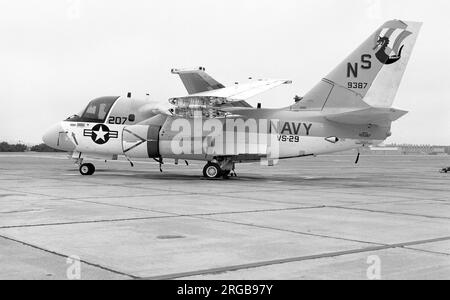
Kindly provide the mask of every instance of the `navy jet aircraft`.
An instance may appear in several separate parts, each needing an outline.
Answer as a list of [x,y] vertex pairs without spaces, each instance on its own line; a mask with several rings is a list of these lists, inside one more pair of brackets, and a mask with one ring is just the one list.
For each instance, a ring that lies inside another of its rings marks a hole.
[[115,161],[119,155],[124,156],[131,162],[136,158],[154,159],[162,165],[166,159],[181,160],[197,160],[206,162],[202,175],[209,178],[233,176],[236,163],[262,161],[269,166],[273,165],[280,159],[314,156],[380,144],[391,135],[391,123],[408,113],[391,107],[410,57],[422,23],[392,20],[385,23],[341,63],[302,97],[295,97],[295,103],[288,107],[273,109],[253,108],[245,101],[249,98],[283,84],[290,84],[289,80],[253,80],[248,83],[226,87],[208,75],[203,68],[192,70],[182,70],[172,69],[172,73],[179,75],[189,95],[170,99],[171,109],[162,111],[156,103],[134,98],[130,95],[119,97],[103,97],[92,100],[82,112],[54,125],[43,137],[44,143],[53,148],[68,151],[77,164],[82,175],[92,175],[95,171],[95,166],[87,160],[92,157]]

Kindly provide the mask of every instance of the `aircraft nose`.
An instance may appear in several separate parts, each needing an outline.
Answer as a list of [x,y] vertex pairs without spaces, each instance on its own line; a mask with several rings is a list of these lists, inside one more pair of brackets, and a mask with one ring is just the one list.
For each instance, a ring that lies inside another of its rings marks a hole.
[[59,133],[64,131],[62,127],[61,123],[56,123],[58,124],[55,124],[50,128],[45,133],[42,138],[43,142],[48,146],[55,149],[59,149],[59,145],[58,141],[59,137]]

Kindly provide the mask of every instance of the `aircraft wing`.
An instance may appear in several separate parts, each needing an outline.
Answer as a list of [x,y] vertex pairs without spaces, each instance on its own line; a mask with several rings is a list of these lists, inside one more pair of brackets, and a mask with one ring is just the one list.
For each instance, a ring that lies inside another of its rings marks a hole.
[[274,88],[283,84],[290,84],[293,82],[289,80],[271,79],[261,79],[241,84],[236,84],[232,86],[226,87],[208,75],[203,67],[199,67],[198,69],[190,70],[171,69],[173,74],[178,74],[189,94],[189,97],[202,97],[225,98],[229,101],[238,101],[245,100]]
[[284,84],[290,84],[293,82],[289,80],[271,79],[263,80],[259,80],[241,84],[237,84],[233,86],[226,87],[219,89],[206,92],[198,93],[191,96],[206,97],[226,98],[232,101],[246,100],[257,95]]
[[198,69],[190,70],[183,70],[173,69],[171,70],[172,74],[178,74],[184,85],[190,95],[198,93],[220,89],[224,88],[226,87],[214,79],[206,73],[204,67],[199,67]]

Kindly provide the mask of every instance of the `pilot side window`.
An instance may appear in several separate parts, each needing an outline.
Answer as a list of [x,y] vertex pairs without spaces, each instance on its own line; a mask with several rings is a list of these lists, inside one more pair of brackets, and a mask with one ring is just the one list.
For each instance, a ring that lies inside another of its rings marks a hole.
[[119,97],[101,97],[103,98],[98,98],[91,101],[88,106],[85,110],[79,121],[85,122],[89,122],[102,123],[104,122],[112,106]]
[[90,104],[87,108],[83,116],[83,117],[92,118],[96,118],[97,114],[97,109],[98,105],[96,104]]
[[110,106],[104,103],[101,103],[99,106],[99,111],[98,115],[99,119],[103,119],[103,121],[106,117],[109,111],[110,107]]

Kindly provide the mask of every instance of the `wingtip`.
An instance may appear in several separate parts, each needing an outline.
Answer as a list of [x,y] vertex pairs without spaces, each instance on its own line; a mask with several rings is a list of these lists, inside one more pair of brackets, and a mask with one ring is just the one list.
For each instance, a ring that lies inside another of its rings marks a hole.
[[206,68],[201,66],[200,67],[192,68],[172,68],[171,71],[172,74],[180,74],[185,72],[189,72],[198,71],[205,72],[206,70]]

